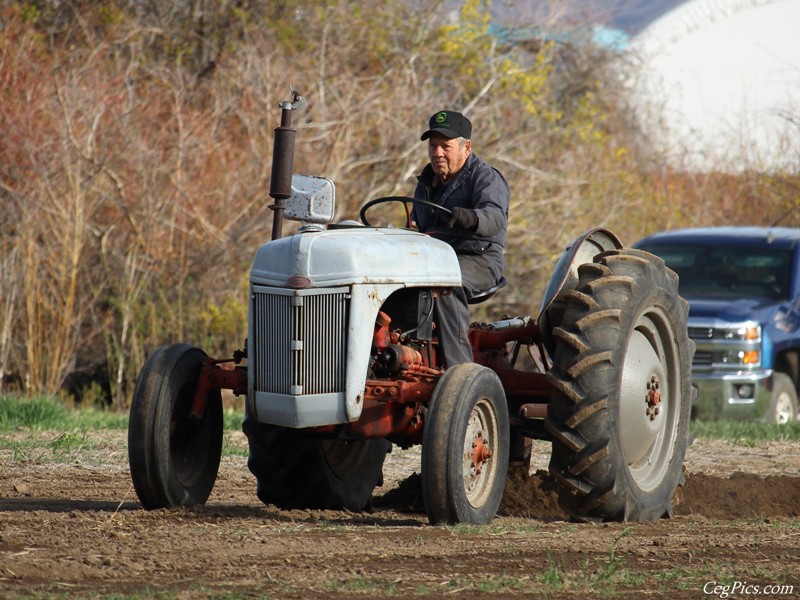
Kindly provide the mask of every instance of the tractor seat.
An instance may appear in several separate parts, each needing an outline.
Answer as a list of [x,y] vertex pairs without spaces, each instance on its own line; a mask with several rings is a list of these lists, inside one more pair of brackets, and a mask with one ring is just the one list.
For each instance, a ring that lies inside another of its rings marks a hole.
[[467,300],[469,304],[477,304],[486,301],[498,291],[507,285],[508,281],[504,275],[495,285],[485,290],[480,290],[472,294],[467,294]]

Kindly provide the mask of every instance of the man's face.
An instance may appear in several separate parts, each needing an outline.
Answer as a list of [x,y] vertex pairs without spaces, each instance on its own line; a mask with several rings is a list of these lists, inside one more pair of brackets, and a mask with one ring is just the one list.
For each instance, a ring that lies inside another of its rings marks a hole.
[[464,165],[470,153],[471,145],[471,140],[465,140],[463,145],[460,145],[457,138],[451,139],[444,136],[438,133],[432,133],[428,140],[428,150],[429,158],[434,172],[444,183],[448,182]]

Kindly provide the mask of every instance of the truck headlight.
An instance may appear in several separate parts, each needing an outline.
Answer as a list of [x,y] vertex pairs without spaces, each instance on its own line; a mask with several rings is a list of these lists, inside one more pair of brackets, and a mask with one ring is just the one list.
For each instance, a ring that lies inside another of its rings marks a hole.
[[742,363],[750,365],[755,364],[760,364],[760,352],[753,350],[742,353]]
[[725,331],[723,335],[723,339],[730,340],[735,340],[758,341],[761,339],[761,330],[760,325],[755,325],[753,326],[747,326]]
[[726,364],[733,365],[741,364],[742,365],[755,365],[760,363],[760,352],[756,350],[751,350],[745,351],[739,350],[741,351],[730,351],[723,353],[722,362]]
[[750,341],[756,341],[760,340],[761,336],[761,330],[760,326],[753,326],[751,327],[744,328],[743,333],[740,329],[740,331],[743,335],[744,339]]

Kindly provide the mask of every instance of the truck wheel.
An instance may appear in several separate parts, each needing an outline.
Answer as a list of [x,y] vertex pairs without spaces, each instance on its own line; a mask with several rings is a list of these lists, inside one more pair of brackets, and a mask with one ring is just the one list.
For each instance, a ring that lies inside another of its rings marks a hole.
[[782,425],[793,421],[797,418],[798,404],[797,392],[791,379],[787,374],[777,372],[773,374],[773,386],[769,412],[767,418],[769,423]]
[[257,496],[265,504],[271,504],[283,509],[323,509],[361,511],[370,509],[374,488],[382,483],[382,467],[391,445],[386,439],[346,440],[316,437],[305,431],[260,423],[248,413],[242,426],[249,443],[248,467],[257,480]]
[[161,346],[148,357],[138,377],[131,405],[128,434],[128,451],[132,480],[138,497],[145,509],[152,509],[205,504],[215,483],[221,456],[223,432],[223,418],[220,391],[214,388],[208,394],[203,418],[199,420],[190,416],[195,394],[196,384],[205,354],[201,349],[184,344]]
[[580,266],[578,287],[565,293],[565,314],[560,326],[554,329],[555,349],[553,367],[547,377],[553,387],[546,428],[554,440],[549,470],[557,481],[559,502],[563,509],[579,520],[648,521],[672,515],[672,499],[678,485],[684,482],[682,470],[688,440],[692,393],[691,368],[694,346],[687,334],[688,303],[678,296],[676,275],[665,267],[663,260],[640,250],[613,250],[596,255],[595,262]]
[[431,524],[448,523],[486,524],[493,519],[502,500],[509,460],[509,415],[504,390],[498,376],[488,368],[472,363],[466,363],[448,369],[436,386],[424,425],[421,464],[422,494],[427,515]]

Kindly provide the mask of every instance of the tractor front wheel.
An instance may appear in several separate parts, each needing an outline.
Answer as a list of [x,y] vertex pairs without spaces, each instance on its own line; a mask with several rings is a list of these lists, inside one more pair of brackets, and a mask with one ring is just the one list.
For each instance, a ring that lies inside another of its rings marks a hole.
[[128,435],[128,456],[133,484],[140,501],[146,510],[205,504],[214,485],[220,463],[223,434],[223,418],[221,397],[218,389],[210,390],[206,399],[204,413],[200,419],[191,415],[197,382],[205,353],[198,348],[183,344],[161,346],[148,357],[138,377],[131,406]]
[[505,485],[509,456],[509,418],[505,394],[500,380],[491,369],[472,363],[466,363],[448,369],[438,383],[433,395],[424,426],[421,463],[422,493],[427,516],[432,524],[449,523],[487,524],[494,518],[501,501]]

